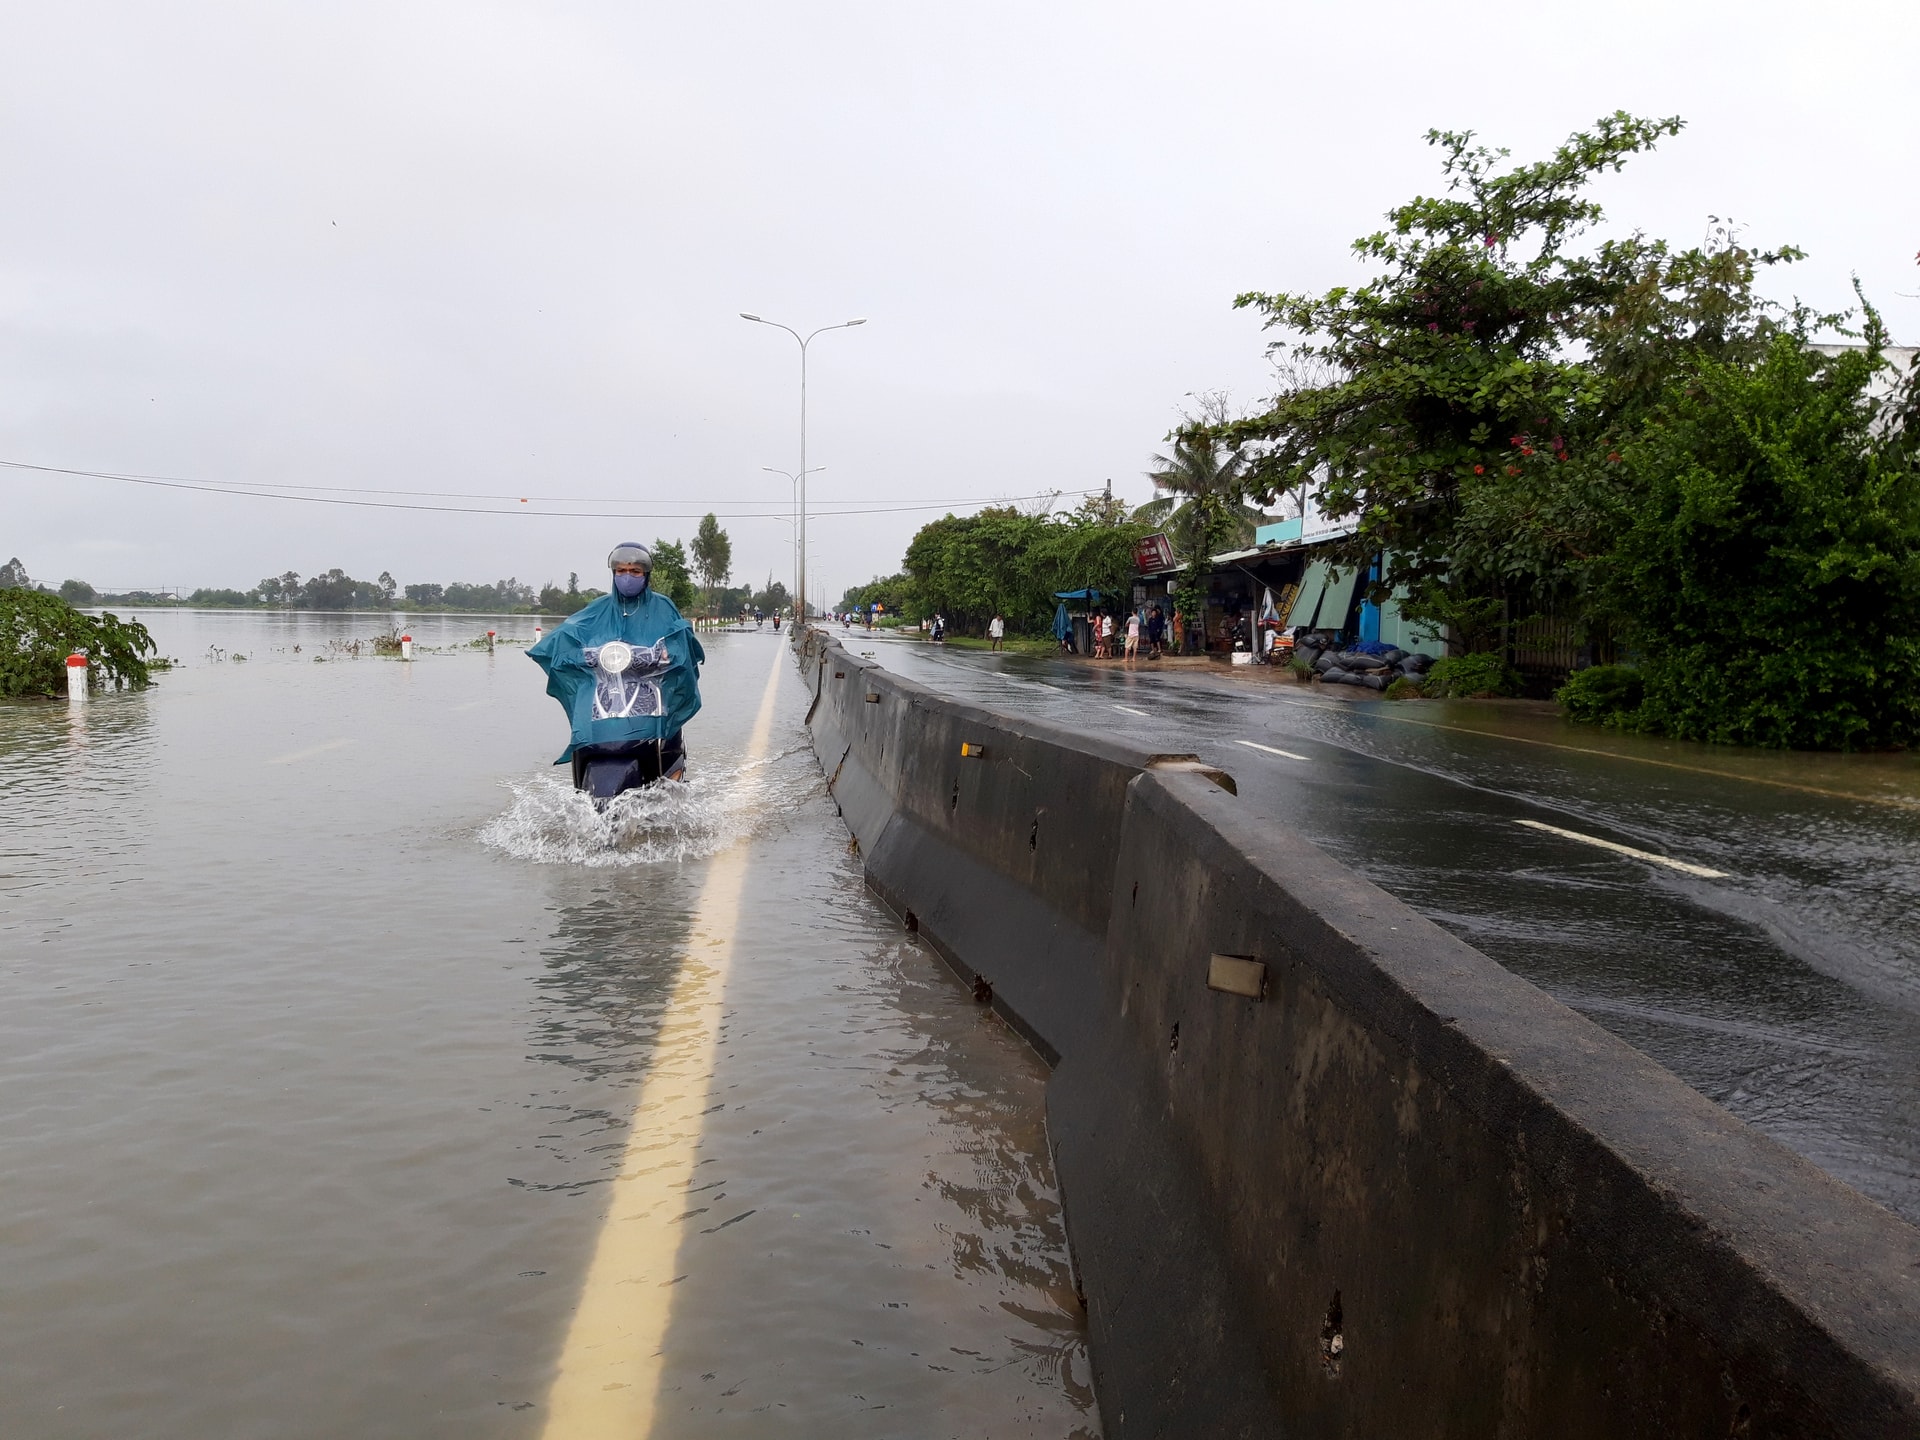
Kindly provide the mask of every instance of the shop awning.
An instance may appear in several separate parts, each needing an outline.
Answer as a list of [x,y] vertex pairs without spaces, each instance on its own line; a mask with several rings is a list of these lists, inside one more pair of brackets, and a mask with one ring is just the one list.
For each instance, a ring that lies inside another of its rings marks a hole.
[[1356,566],[1348,566],[1336,572],[1329,581],[1319,607],[1315,624],[1317,628],[1330,630],[1342,628],[1352,604],[1355,592],[1361,581],[1361,569]]
[[1097,589],[1090,588],[1063,592],[1054,592],[1054,599],[1062,601],[1076,600],[1097,603],[1102,599],[1102,592]]
[[1289,627],[1311,627],[1329,578],[1329,567],[1326,561],[1316,560],[1306,566],[1299,589],[1283,623]]

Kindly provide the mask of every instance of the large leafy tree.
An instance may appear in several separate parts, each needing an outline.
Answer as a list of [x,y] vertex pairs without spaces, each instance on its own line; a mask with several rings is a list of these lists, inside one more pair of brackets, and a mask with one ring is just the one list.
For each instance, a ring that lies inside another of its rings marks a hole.
[[[1375,270],[1365,282],[1316,295],[1243,293],[1235,304],[1260,310],[1281,334],[1271,348],[1287,372],[1313,378],[1282,389],[1265,412],[1211,431],[1246,452],[1248,491],[1263,500],[1321,481],[1324,512],[1358,518],[1343,557],[1358,565],[1383,549],[1396,552],[1399,578],[1439,609],[1520,590],[1549,592],[1572,585],[1593,542],[1596,502],[1572,476],[1549,470],[1602,454],[1630,378],[1646,391],[1644,325],[1622,321],[1629,298],[1678,326],[1689,323],[1669,292],[1703,268],[1694,251],[1682,262],[1638,235],[1583,249],[1577,243],[1604,217],[1586,191],[1593,180],[1682,128],[1679,119],[1642,119],[1620,112],[1571,137],[1545,161],[1509,167],[1508,152],[1476,145],[1471,132],[1431,131],[1427,141],[1441,150],[1446,193],[1416,199],[1389,212],[1389,228],[1355,242],[1355,253]],[[1614,368],[1589,364],[1583,351],[1610,342]]]

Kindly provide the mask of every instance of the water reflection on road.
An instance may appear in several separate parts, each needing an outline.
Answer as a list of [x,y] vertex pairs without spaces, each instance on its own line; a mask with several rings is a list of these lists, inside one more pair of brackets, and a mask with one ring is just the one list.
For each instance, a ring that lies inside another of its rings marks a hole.
[[[955,651],[863,632],[845,638],[895,670],[949,692],[1089,730],[1199,754],[1236,775],[1242,795],[1484,951],[1649,1053],[1715,1100],[1910,1220],[1920,1221],[1920,939],[1920,763],[1908,755],[1826,756],[1740,752],[1569,726],[1545,707],[1334,699],[1280,677]],[[1543,824],[1725,873],[1702,879],[1536,828]]]
[[[0,1435],[535,1437],[644,1076],[677,1021],[667,1002],[687,962],[692,907],[715,850],[746,845],[747,899],[699,1154],[702,1173],[667,1335],[661,1434],[1066,1435],[1098,1433],[1040,1114],[1042,1067],[868,898],[800,727],[800,688],[787,676],[768,764],[697,813],[635,812],[615,864],[589,865],[550,775],[561,719],[521,653],[470,646],[490,622],[510,637],[531,622],[418,617],[415,663],[343,655],[327,641],[369,631],[365,618],[156,614],[141,617],[186,665],[146,695],[102,697],[78,723],[60,706],[0,706],[0,1068],[6,1286],[0,1290]],[[707,776],[735,779],[747,721],[781,642],[770,634],[716,636],[692,752]]]

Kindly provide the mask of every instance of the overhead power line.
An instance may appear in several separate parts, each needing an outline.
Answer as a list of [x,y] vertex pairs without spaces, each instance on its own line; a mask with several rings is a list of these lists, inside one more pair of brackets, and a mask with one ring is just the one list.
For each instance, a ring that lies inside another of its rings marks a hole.
[[[536,498],[542,504],[619,504],[618,500],[601,497],[516,497],[476,493],[203,481],[182,478],[112,472],[0,460],[0,468],[202,493],[304,503],[433,513],[581,519],[697,519],[721,506],[767,504],[763,499],[704,502],[695,508],[635,511],[556,510],[532,508]],[[1018,496],[977,497],[894,505],[876,505],[860,501],[831,501],[810,503],[809,512],[814,518],[931,511],[960,507],[1000,505],[1098,493],[1091,489]],[[385,496],[512,501],[510,508],[424,504],[405,499],[369,499],[350,496]],[[790,508],[726,512],[724,519],[793,519]]]

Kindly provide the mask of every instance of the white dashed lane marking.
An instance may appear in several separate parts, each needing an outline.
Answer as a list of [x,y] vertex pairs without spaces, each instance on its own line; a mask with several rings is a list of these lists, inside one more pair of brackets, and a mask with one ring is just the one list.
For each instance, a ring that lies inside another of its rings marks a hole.
[[1144,718],[1151,718],[1148,712],[1132,707],[1113,703],[1112,708],[1127,713]]
[[1614,842],[1529,819],[1520,819],[1516,824],[1669,868],[1696,877],[1708,879],[1728,878],[1726,873]]
[[1307,761],[1309,757],[1282,749],[1243,739],[1236,742],[1244,746],[1287,759],[1299,761]]

